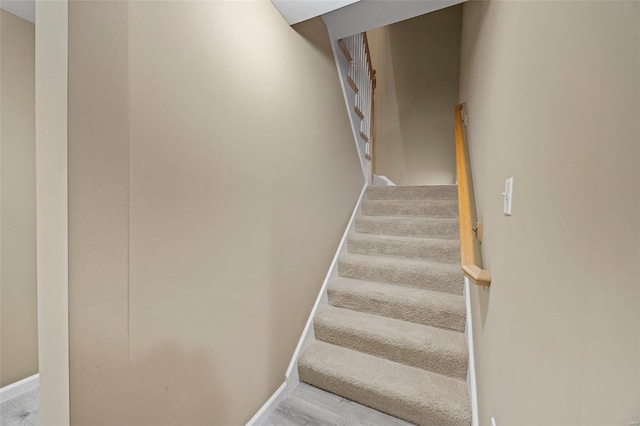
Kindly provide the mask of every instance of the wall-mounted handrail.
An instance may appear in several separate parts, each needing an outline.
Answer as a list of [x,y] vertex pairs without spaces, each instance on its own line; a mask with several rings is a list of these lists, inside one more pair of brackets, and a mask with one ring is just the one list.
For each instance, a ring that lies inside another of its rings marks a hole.
[[470,163],[465,134],[463,119],[465,104],[460,104],[455,107],[455,126],[456,156],[459,214],[460,243],[461,255],[461,267],[464,275],[477,285],[488,286],[491,282],[491,276],[489,271],[483,269],[480,244],[475,231],[477,224],[474,193],[470,170]]

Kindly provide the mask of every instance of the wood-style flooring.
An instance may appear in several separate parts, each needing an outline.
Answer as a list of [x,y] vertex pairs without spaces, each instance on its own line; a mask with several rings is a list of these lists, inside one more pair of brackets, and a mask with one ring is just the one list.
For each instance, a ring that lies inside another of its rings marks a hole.
[[297,426],[301,425],[316,426],[324,425],[339,426],[359,425],[376,426],[410,426],[411,424],[317,388],[301,382],[294,389],[277,407],[272,414],[268,417],[263,426]]
[[0,426],[39,426],[39,389],[33,389],[0,404]]

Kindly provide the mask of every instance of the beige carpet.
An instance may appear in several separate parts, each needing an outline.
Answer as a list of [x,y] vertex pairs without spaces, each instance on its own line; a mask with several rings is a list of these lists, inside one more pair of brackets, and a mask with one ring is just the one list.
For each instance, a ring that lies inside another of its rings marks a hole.
[[463,278],[459,264],[460,257],[457,212],[457,187],[453,185],[413,187],[370,187],[362,204],[362,214],[356,218],[355,233],[348,236],[347,253],[339,258],[339,277],[328,285],[329,306],[317,314],[314,323],[315,341],[303,351],[298,362],[300,380],[340,396],[418,425],[471,425],[471,415],[467,383],[468,353],[465,335],[465,307],[463,297]]

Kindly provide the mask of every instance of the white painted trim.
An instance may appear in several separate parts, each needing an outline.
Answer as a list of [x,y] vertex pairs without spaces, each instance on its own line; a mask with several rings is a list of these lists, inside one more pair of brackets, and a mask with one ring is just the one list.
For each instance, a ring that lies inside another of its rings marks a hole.
[[383,175],[373,175],[373,180],[374,185],[379,186],[396,186],[396,184],[387,177]]
[[469,392],[472,415],[472,426],[479,426],[478,411],[477,388],[476,380],[475,363],[472,318],[470,291],[470,280],[466,277],[464,278],[465,288],[466,322],[466,328],[465,332],[467,341],[469,356],[469,364],[467,376],[467,381],[469,388]]
[[342,90],[348,117],[351,127],[354,140],[361,165],[364,178],[368,181],[370,162],[365,157],[365,145],[359,135],[359,119],[356,115],[353,109],[355,97],[348,94],[351,89],[346,80],[348,65],[338,46],[338,39],[334,36],[331,28],[327,24],[327,29],[336,65],[340,83]]
[[298,0],[294,1],[290,0],[270,0],[289,25],[292,25],[324,14],[361,0]]
[[274,393],[260,409],[248,422],[245,426],[259,426],[262,422],[268,418],[282,400],[289,394],[293,387],[288,386],[287,382],[283,382],[280,386]]
[[361,203],[365,196],[368,185],[365,182],[341,240],[339,244],[316,300],[295,350],[285,375],[285,381],[274,393],[269,399],[249,421],[246,426],[259,426],[273,411],[277,406],[295,387],[299,382],[297,367],[297,361],[300,354],[315,338],[313,330],[313,322],[318,311],[323,307],[328,306],[327,287],[329,282],[338,275],[337,266],[338,258],[346,249],[345,243],[349,233],[353,231],[355,218],[359,211]]
[[36,149],[37,274],[39,375],[41,375],[39,416],[41,425],[65,426],[70,424],[69,383],[69,316],[68,269],[69,263],[68,246],[69,224],[68,207],[68,97],[69,19],[68,0],[36,1],[37,24],[35,28],[36,58]]
[[296,366],[298,358],[303,349],[315,339],[313,331],[313,322],[316,315],[320,308],[328,305],[327,288],[329,282],[338,275],[337,266],[339,256],[347,249],[345,243],[349,234],[352,230],[354,223],[362,201],[365,195],[368,185],[365,183],[353,211],[345,231],[340,242],[329,269],[318,295],[315,303],[306,324],[301,337],[295,350],[286,373],[287,382],[293,381],[297,384],[299,380]]
[[39,387],[39,374],[37,373],[33,375],[21,380],[0,388],[0,403],[3,403],[14,398]]
[[460,0],[394,1],[367,0],[356,2],[323,15],[322,18],[337,38],[342,38],[388,25],[451,6],[467,0]]

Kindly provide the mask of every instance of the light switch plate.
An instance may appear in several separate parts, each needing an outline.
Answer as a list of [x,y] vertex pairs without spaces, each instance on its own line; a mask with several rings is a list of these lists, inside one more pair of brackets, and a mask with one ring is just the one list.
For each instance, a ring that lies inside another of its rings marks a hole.
[[512,212],[512,206],[513,184],[513,176],[505,180],[505,188],[503,193],[504,201],[504,205],[503,210],[505,215],[511,216]]

